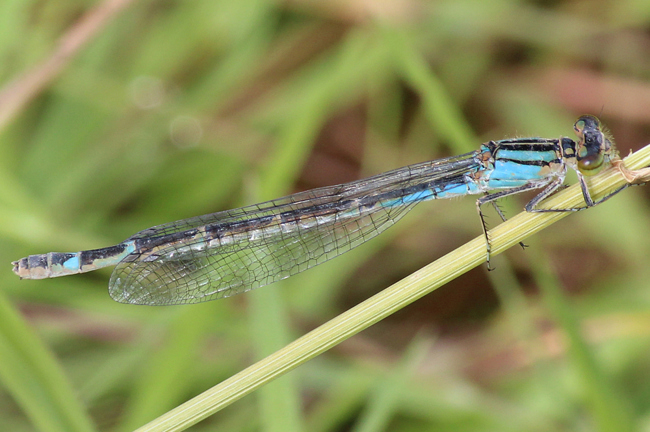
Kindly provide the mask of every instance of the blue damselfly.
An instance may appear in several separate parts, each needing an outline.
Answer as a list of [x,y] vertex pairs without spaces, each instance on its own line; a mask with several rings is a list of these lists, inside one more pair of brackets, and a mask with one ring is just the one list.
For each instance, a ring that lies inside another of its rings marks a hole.
[[[421,201],[478,194],[477,207],[486,241],[488,268],[490,263],[490,245],[481,206],[490,202],[504,221],[504,216],[495,203],[497,199],[533,189],[543,190],[524,206],[527,212],[560,212],[577,211],[599,204],[626,187],[622,187],[595,201],[591,196],[584,177],[597,173],[619,159],[612,142],[595,116],[580,116],[574,125],[577,141],[567,138],[520,138],[486,142],[476,151],[457,156],[412,165],[349,183],[306,191],[263,203],[160,225],[140,232],[115,246],[72,253],[51,253],[29,256],[13,263],[15,273],[24,279],[39,279],[81,273],[116,264],[110,279],[109,291],[112,298],[123,303],[157,305],[196,303],[230,296],[286,278],[322,263],[352,249],[387,229]],[[562,186],[568,167],[576,171],[580,183],[585,204],[576,208],[540,209],[538,205]]]

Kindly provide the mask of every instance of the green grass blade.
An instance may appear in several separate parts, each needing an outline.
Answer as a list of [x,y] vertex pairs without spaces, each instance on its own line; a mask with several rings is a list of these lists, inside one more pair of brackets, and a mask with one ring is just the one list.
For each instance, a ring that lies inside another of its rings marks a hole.
[[353,432],[372,432],[389,430],[391,417],[398,412],[401,394],[414,374],[415,370],[421,363],[429,351],[431,342],[421,337],[416,337],[411,343],[397,367],[381,380],[370,394],[367,406],[352,429]]
[[602,368],[584,337],[579,320],[556,275],[548,269],[553,267],[542,251],[533,251],[534,256],[531,262],[535,269],[536,281],[543,293],[545,301],[559,325],[563,330],[568,343],[567,349],[569,358],[584,389],[586,404],[593,417],[597,430],[604,432],[622,432],[634,430],[630,407],[626,405],[626,400],[605,375]]
[[39,431],[48,432],[87,432],[95,429],[83,406],[76,396],[72,386],[51,354],[25,324],[26,323],[0,294],[0,380]]

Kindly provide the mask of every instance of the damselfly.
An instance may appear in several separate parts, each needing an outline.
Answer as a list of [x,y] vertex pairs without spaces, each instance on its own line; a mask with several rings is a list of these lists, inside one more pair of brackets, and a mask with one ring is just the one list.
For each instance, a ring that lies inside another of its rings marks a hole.
[[[484,195],[477,200],[477,207],[486,241],[488,268],[490,261],[490,245],[481,206],[490,202],[504,221],[504,216],[495,203],[497,199],[533,189],[543,190],[524,206],[527,212],[564,212],[581,210],[601,203],[627,186],[622,187],[597,200],[592,199],[584,177],[594,174],[618,160],[612,141],[602,129],[597,117],[584,115],[573,124],[578,141],[567,138],[520,138],[486,142],[476,151],[457,156],[412,165],[346,184],[305,191],[267,202],[165,224],[144,230],[115,246],[73,253],[51,253],[29,256],[13,263],[13,271],[22,278],[39,279],[86,272],[116,264],[110,279],[109,290],[111,297],[122,303],[160,305],[196,303],[230,296],[286,278],[322,263],[358,246],[391,226],[417,204],[423,201],[475,194]],[[585,201],[585,206],[574,208],[540,209],[537,205],[561,187],[569,167],[576,171]]]

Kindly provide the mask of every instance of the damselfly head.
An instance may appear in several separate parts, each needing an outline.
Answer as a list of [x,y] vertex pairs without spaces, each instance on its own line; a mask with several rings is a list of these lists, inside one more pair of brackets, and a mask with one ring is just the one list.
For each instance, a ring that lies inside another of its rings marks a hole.
[[599,172],[602,168],[607,166],[616,155],[616,151],[614,147],[612,138],[609,134],[602,126],[598,118],[591,115],[583,115],[574,123],[574,130],[579,139],[577,145],[577,161],[578,169],[585,175],[593,175]]

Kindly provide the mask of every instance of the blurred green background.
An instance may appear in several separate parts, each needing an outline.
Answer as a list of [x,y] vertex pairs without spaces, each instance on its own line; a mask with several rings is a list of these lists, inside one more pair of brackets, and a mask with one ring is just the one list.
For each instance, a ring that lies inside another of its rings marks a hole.
[[[582,113],[598,114],[614,135],[623,155],[650,142],[650,2],[639,0],[496,1],[330,0],[56,1],[0,1],[0,262],[6,266],[0,274],[0,429],[15,431],[131,431],[253,363],[265,354],[322,323],[481,233],[472,198],[422,204],[387,233],[344,256],[276,285],[233,298],[194,306],[147,307],[116,304],[106,292],[110,270],[44,281],[18,281],[8,263],[29,254],[110,246],[149,226],[266,200],[301,190],[350,181],[412,163],[474,150],[482,141],[517,136],[571,137],[573,120]],[[647,187],[631,188],[600,207],[571,216],[529,240],[526,252],[516,247],[494,260],[497,272],[476,269],[192,428],[198,431],[382,431],[650,431],[650,223]],[[502,203],[509,216],[521,210],[527,197],[516,197]],[[272,316],[266,316],[267,295],[275,296]]]

